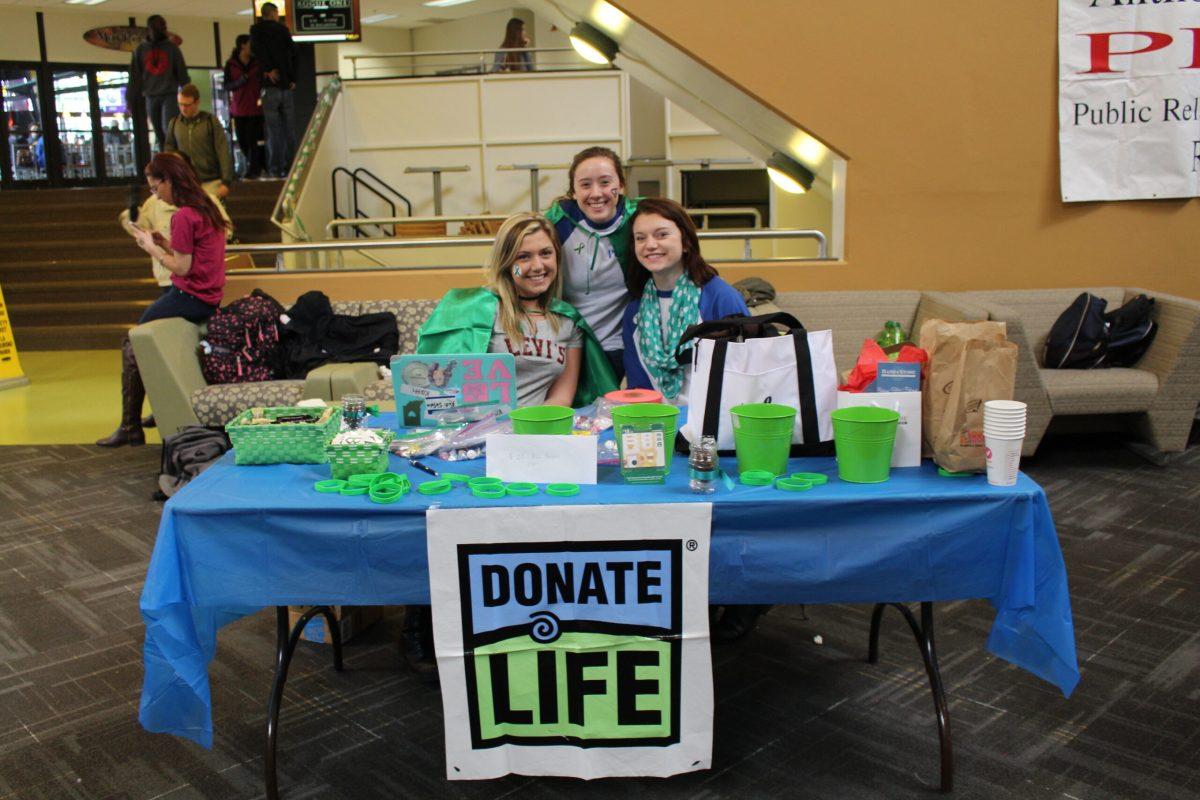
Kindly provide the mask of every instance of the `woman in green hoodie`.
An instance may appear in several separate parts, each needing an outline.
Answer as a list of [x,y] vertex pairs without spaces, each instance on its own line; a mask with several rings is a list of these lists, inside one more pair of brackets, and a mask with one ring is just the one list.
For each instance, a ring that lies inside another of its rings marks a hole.
[[561,247],[553,226],[543,216],[523,212],[507,219],[498,232],[485,269],[486,287],[450,290],[420,329],[417,350],[419,354],[510,353],[516,358],[518,405],[586,405],[602,394],[617,388],[617,381],[593,331],[574,308],[560,299],[562,290]]

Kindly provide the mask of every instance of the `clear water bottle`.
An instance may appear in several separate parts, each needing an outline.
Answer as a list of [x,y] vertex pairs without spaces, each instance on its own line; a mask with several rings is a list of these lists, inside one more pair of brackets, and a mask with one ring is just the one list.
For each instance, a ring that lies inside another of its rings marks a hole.
[[366,416],[365,396],[357,394],[347,394],[342,397],[343,419],[344,427],[349,430],[355,430],[360,428]]
[[712,436],[702,436],[696,441],[691,443],[689,459],[689,486],[694,493],[714,493],[717,484],[719,473],[719,458],[716,438]]

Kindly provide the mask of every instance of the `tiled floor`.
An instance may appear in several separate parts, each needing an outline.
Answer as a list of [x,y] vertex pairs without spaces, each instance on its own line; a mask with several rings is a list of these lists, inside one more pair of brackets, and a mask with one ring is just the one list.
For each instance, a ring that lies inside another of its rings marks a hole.
[[[520,797],[811,798],[928,798],[937,788],[936,738],[927,683],[910,636],[894,616],[885,622],[880,665],[864,664],[869,608],[864,606],[776,607],[746,643],[715,650],[716,734],[713,770],[665,780],[582,781],[517,777],[474,783],[445,781],[440,700],[436,691],[399,668],[395,611],[347,648],[347,672],[335,674],[322,647],[302,644],[288,683],[280,749],[280,781],[286,798]],[[939,609],[938,638],[954,733],[958,798],[1196,798],[1200,789],[1200,447],[1158,469],[1103,441],[1054,437],[1027,469],[1047,489],[1068,566],[1083,681],[1069,701],[1046,683],[987,655],[983,647],[993,614],[985,602],[947,603]],[[273,652],[272,616],[263,612],[223,629],[212,670],[217,739],[211,752],[171,736],[146,734],[137,724],[142,630],[136,604],[160,513],[150,499],[159,448],[109,452],[78,446],[0,447],[0,798],[251,798],[263,796],[261,751]]]

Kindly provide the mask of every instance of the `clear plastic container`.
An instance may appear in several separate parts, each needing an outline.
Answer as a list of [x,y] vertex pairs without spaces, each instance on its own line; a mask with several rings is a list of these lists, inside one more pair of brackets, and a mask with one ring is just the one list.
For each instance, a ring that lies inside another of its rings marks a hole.
[[702,436],[690,445],[689,464],[689,486],[693,492],[705,494],[715,492],[719,476],[719,457],[716,437],[710,436]]

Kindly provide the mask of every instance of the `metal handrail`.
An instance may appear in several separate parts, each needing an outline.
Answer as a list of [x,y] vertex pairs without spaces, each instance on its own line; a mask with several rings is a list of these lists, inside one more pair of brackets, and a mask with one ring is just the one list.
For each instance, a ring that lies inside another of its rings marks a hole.
[[[501,221],[507,219],[509,215],[497,214],[476,214],[472,215],[442,215],[415,217],[407,216],[347,218],[343,217],[336,217],[328,222],[325,227],[326,239],[337,239],[333,229],[343,227],[355,227],[359,225],[372,225],[377,228],[402,222],[407,223],[489,221]],[[755,222],[754,229],[762,229],[762,213],[754,207],[714,207],[701,209],[684,209],[690,216],[704,218],[707,223],[707,216],[752,216]],[[701,230],[708,230],[702,223]]]
[[[573,47],[558,47],[554,48],[496,48],[472,50],[412,51],[389,53],[356,54],[344,56],[351,64],[353,78],[358,79],[358,60],[380,60],[402,58],[419,58],[443,56],[483,56],[490,55],[494,57],[498,52],[511,53],[548,53],[575,52]],[[427,66],[440,66],[438,65],[423,65]],[[480,63],[483,63],[482,57]]]
[[294,204],[308,178],[312,161],[310,156],[314,153],[329,118],[331,110],[342,87],[341,79],[335,77],[322,91],[318,98],[312,115],[301,139],[289,174],[277,199],[270,218],[274,225],[289,236],[295,236],[294,231],[288,229],[286,223],[296,221]]
[[[440,248],[462,246],[489,246],[494,243],[495,236],[447,236],[441,237],[352,240],[337,240],[321,242],[306,242],[227,245],[226,253],[265,253],[363,251],[380,249],[413,248]],[[698,231],[698,237],[702,240],[745,240],[744,260],[780,260],[776,259],[754,259],[750,250],[751,241],[761,239],[815,239],[818,244],[818,259],[828,259],[827,238],[822,231],[809,229],[729,229]],[[477,264],[458,267],[440,267],[448,269],[477,269]],[[803,260],[788,258],[782,260]]]

